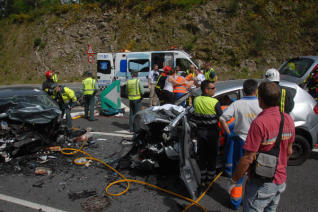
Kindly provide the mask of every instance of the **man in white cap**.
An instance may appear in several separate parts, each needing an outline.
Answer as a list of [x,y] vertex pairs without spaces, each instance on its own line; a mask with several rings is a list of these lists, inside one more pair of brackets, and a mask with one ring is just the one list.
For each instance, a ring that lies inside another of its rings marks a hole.
[[[280,107],[280,111],[283,112],[288,113],[288,114],[293,110],[294,106],[294,101],[293,99],[294,97],[288,89],[282,88],[280,85],[281,91],[281,96],[279,105]],[[268,69],[265,74],[265,80],[275,82],[279,85],[280,79],[280,74],[277,69],[271,68],[272,69]]]

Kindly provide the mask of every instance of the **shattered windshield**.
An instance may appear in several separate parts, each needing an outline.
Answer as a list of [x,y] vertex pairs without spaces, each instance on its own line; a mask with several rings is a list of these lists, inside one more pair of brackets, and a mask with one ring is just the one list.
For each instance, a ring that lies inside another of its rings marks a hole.
[[307,71],[311,66],[313,64],[314,60],[307,58],[297,58],[289,60],[285,65],[279,69],[280,74],[283,74],[293,76],[299,78],[301,78]]

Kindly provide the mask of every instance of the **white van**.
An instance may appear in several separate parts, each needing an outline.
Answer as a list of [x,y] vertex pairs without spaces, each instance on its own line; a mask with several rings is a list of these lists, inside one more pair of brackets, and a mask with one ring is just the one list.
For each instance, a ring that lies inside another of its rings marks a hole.
[[144,88],[148,91],[148,76],[149,72],[153,67],[156,63],[161,70],[166,64],[172,67],[180,66],[183,71],[187,71],[192,63],[197,69],[197,65],[191,60],[191,56],[185,52],[180,50],[170,50],[166,51],[157,51],[135,52],[106,53],[97,53],[97,79],[99,87],[104,88],[111,84],[114,79],[119,79],[121,82],[121,89],[125,85],[126,81],[131,78],[130,70],[137,70],[139,73],[138,77],[142,80]]

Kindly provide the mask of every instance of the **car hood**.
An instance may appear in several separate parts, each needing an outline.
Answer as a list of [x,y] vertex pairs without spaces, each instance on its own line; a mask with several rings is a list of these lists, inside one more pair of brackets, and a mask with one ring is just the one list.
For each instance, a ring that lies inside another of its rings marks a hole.
[[282,74],[281,73],[280,78],[281,80],[290,81],[288,82],[293,82],[299,85],[301,82],[302,84],[302,78],[299,78],[288,75]]
[[56,106],[57,107],[43,107],[42,105],[30,103],[22,102],[15,102],[9,99],[5,100],[1,100],[0,103],[0,109],[1,115],[10,119],[11,120],[23,122],[33,124],[46,124],[50,122],[58,116],[62,114],[61,110]]

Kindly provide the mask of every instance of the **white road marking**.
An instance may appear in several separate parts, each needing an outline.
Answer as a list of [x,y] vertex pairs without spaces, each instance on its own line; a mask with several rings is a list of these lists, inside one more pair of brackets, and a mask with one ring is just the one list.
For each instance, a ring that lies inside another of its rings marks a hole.
[[131,134],[129,135],[133,134],[131,133],[127,130],[118,130],[120,131],[115,131],[116,133],[125,134]]
[[65,211],[61,210],[47,206],[36,203],[35,203],[21,199],[9,196],[2,194],[0,194],[0,200],[2,200],[13,203],[14,204],[22,205],[23,206],[34,209],[41,211],[50,212],[63,212]]
[[115,133],[100,132],[91,132],[88,134],[97,135],[104,135],[113,136],[120,137],[131,138],[134,136],[132,135],[127,134]]
[[315,152],[318,152],[318,148],[316,148],[311,151]]

